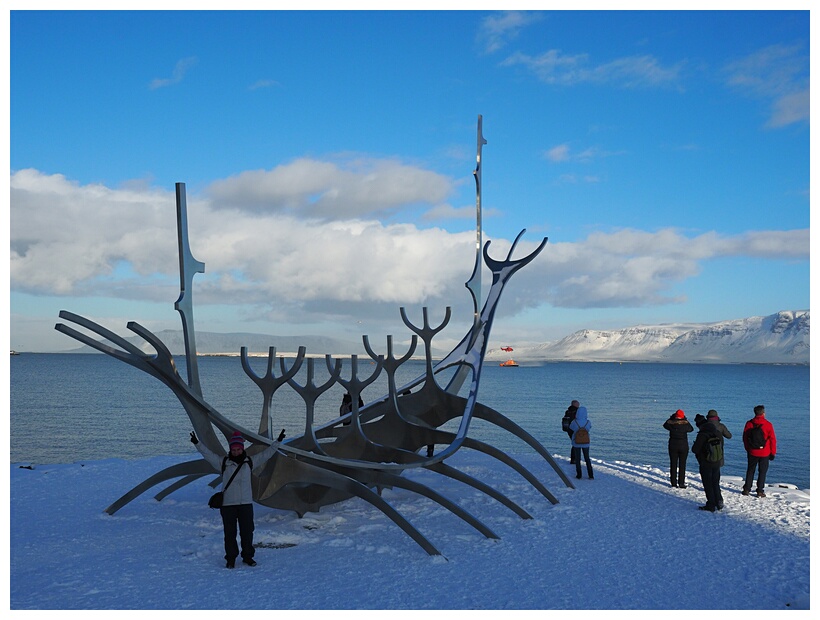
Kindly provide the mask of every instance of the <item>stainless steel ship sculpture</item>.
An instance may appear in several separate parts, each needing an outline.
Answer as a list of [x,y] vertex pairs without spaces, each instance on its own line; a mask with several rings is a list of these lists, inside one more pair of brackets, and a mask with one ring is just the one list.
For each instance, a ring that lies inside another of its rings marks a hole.
[[[302,346],[290,365],[284,357],[279,357],[279,375],[275,373],[276,349],[270,346],[265,375],[260,377],[250,367],[246,346],[239,352],[243,370],[262,392],[263,404],[258,431],[240,427],[203,399],[197,363],[192,296],[193,274],[204,272],[204,264],[193,257],[189,248],[185,184],[176,183],[176,196],[180,277],[180,294],[174,306],[181,318],[185,342],[187,381],[179,374],[172,354],[157,336],[133,320],[126,327],[149,343],[156,353],[148,353],[93,321],[63,310],[58,316],[105,339],[110,345],[61,322],[54,329],[149,374],[169,387],[182,404],[199,439],[218,455],[227,453],[217,434],[227,438],[237,429],[252,445],[246,450],[252,456],[274,442],[271,405],[274,393],[286,383],[301,396],[305,406],[304,434],[286,439],[261,473],[252,477],[254,500],[262,505],[303,514],[358,496],[381,511],[432,556],[441,552],[381,496],[381,489],[394,487],[409,490],[440,504],[488,538],[499,538],[489,527],[432,488],[401,475],[409,469],[422,468],[462,482],[492,497],[524,520],[532,517],[524,508],[494,488],[448,464],[447,460],[463,447],[480,451],[513,468],[552,504],[559,503],[552,493],[527,469],[502,450],[467,435],[473,418],[484,420],[520,438],[546,460],[567,487],[575,487],[546,449],[531,435],[507,417],[477,401],[481,372],[492,322],[502,291],[513,274],[536,258],[548,242],[546,237],[532,253],[518,260],[511,257],[524,230],[516,238],[504,260],[489,257],[489,241],[482,246],[481,189],[482,119],[479,115],[475,177],[477,222],[476,259],[473,272],[466,285],[473,299],[474,317],[471,329],[448,355],[434,364],[431,341],[450,321],[450,307],[438,327],[429,324],[427,308],[423,308],[423,326],[414,324],[400,307],[402,321],[413,333],[408,351],[398,357],[394,354],[392,336],[387,336],[386,355],[375,352],[365,334],[363,344],[375,367],[368,378],[360,378],[357,355],[350,356],[350,376],[342,376],[342,360],[324,356],[330,378],[316,386],[314,360]],[[220,481],[219,473],[202,458],[170,466],[143,481],[105,509],[111,515],[140,495],[158,484],[175,481],[155,495],[157,501],[203,476],[218,476],[209,483],[214,488]],[[352,412],[321,425],[314,424],[316,399],[337,383],[352,395]],[[397,386],[396,370],[415,353],[420,338],[425,348],[425,372],[412,381]],[[387,377],[388,394],[361,407],[358,396],[384,371]],[[480,312],[482,260],[492,273],[492,283]],[[430,456],[422,456],[418,451],[434,443],[445,448]],[[444,424],[460,417],[456,432],[441,430]],[[295,378],[305,364],[306,381],[300,385]],[[450,376],[444,388],[438,383],[437,377]],[[467,380],[467,397],[457,395]]]

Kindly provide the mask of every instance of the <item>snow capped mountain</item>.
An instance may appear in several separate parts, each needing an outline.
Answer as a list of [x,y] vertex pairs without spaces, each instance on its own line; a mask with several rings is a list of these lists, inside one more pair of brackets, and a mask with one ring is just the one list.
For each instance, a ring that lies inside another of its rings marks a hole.
[[[810,310],[800,311],[782,311],[769,316],[740,319],[707,324],[676,324],[652,326],[636,326],[614,331],[581,330],[553,343],[545,343],[529,347],[516,347],[512,357],[519,362],[550,361],[636,361],[710,363],[789,363],[808,364],[810,349]],[[489,361],[507,359],[510,354],[498,349],[490,349],[485,357]]]

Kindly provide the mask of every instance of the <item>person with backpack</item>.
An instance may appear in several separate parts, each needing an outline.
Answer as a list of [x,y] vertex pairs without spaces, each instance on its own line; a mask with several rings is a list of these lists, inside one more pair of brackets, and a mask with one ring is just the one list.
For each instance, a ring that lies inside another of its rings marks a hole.
[[593,471],[589,456],[591,422],[589,422],[587,408],[579,405],[575,417],[570,424],[570,429],[573,433],[572,438],[572,449],[575,467],[576,467],[576,478],[581,479],[581,453],[583,452],[589,480],[594,478]]
[[[575,418],[577,410],[580,405],[579,400],[572,400],[571,404],[567,409],[562,419],[562,430],[567,433],[571,443],[573,432],[570,428],[570,424]],[[571,445],[570,464],[575,464],[575,457],[574,450]]]
[[776,435],[772,424],[765,417],[765,408],[762,404],[754,407],[754,417],[745,423],[743,435],[744,447],[747,453],[747,468],[742,495],[749,495],[754,479],[755,468],[758,472],[756,497],[763,498],[767,497],[764,491],[766,477],[770,461],[774,460],[776,453]]
[[707,413],[707,421],[712,422],[719,431],[720,431],[724,438],[728,439],[732,439],[732,433],[728,429],[721,421],[716,410],[710,409]]
[[709,422],[702,414],[696,414],[695,423],[698,429],[698,433],[692,447],[692,451],[695,455],[699,464],[699,471],[706,496],[706,504],[698,509],[713,512],[723,509],[724,505],[722,494],[720,488],[720,482],[721,468],[724,464],[723,447],[724,439],[723,435],[713,422]]
[[670,479],[672,487],[685,488],[686,463],[689,450],[688,434],[694,430],[691,424],[686,418],[683,410],[679,409],[664,422],[663,427],[669,432],[668,449],[670,460]]
[[234,569],[236,558],[240,553],[236,538],[238,523],[241,546],[242,562],[251,567],[255,566],[253,540],[254,525],[253,518],[253,495],[251,481],[252,471],[261,469],[276,452],[285,435],[284,428],[277,440],[256,455],[253,460],[245,453],[243,436],[238,432],[234,432],[229,442],[229,456],[219,456],[198,440],[194,432],[190,432],[190,440],[206,461],[222,474],[223,501],[220,509],[223,525],[226,568]]

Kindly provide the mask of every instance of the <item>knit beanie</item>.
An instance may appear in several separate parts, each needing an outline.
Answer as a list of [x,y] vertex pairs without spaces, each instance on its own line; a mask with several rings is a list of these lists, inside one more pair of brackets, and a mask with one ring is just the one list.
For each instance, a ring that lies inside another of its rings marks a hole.
[[679,409],[675,412],[675,417],[680,418],[682,418],[681,419],[685,417],[685,414],[683,410]]
[[698,413],[695,417],[695,425],[699,427],[706,423],[706,419],[703,415],[699,414]]
[[229,446],[233,446],[234,444],[238,444],[244,448],[244,440],[240,433],[237,431],[233,433],[233,434],[229,442]]
[[577,407],[575,408],[580,407],[580,402],[577,400],[572,400],[571,405],[572,406]]
[[718,413],[715,409],[710,409],[707,414],[707,418],[715,418],[719,419]]

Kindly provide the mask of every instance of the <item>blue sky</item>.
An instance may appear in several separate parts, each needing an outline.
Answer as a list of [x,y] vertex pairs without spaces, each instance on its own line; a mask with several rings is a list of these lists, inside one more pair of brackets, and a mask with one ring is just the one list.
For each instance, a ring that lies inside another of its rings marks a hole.
[[518,256],[550,237],[542,255],[512,279],[496,318],[491,345],[545,342],[583,328],[610,329],[640,324],[710,322],[809,308],[810,133],[809,129],[809,11],[615,11],[500,12],[486,11],[59,12],[10,11],[10,347],[22,350],[68,350],[77,344],[52,328],[61,309],[72,310],[122,334],[131,319],[153,330],[179,329],[174,183],[186,183],[192,252],[206,270],[193,281],[197,330],[341,337],[407,335],[397,308],[419,317],[424,305],[437,317],[450,304],[455,316],[443,338],[459,339],[472,316],[465,284],[474,262],[476,122],[483,115],[483,224],[491,255],[501,257],[523,228]]

